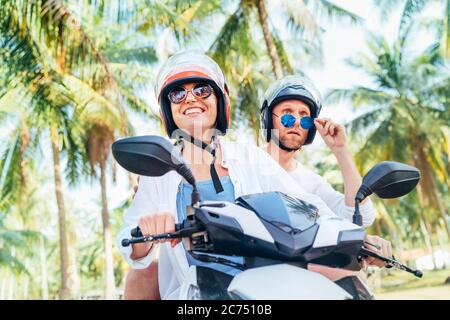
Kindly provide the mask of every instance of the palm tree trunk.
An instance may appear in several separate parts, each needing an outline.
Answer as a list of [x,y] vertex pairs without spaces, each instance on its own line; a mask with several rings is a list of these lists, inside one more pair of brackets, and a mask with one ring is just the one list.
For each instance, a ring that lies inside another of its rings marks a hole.
[[111,162],[112,168],[112,178],[113,184],[116,184],[117,180],[117,163],[113,158]]
[[103,161],[100,165],[101,177],[100,181],[101,183],[102,205],[103,236],[104,238],[105,260],[105,299],[110,300],[114,298],[115,283],[114,280],[113,257],[112,252],[112,238],[110,225],[109,220],[109,214],[107,202],[106,177],[105,163]]
[[77,238],[75,228],[70,220],[66,226],[68,238],[69,260],[70,264],[69,265],[69,279],[70,283],[69,285],[71,289],[72,295],[72,299],[79,299],[80,295],[80,289],[81,281],[80,276],[79,267],[76,262],[77,260],[77,252],[76,248]]
[[[432,258],[433,268],[436,269],[436,266],[432,241],[432,232],[431,225],[425,213],[425,210],[429,210],[429,206],[427,206],[427,195],[425,191],[428,186],[424,183],[428,180],[426,176],[425,179],[421,179],[421,180],[417,186],[419,202],[420,207],[419,211],[421,219],[419,220],[422,233],[423,234],[425,243]],[[423,173],[424,171],[423,166],[426,161],[422,158],[421,147],[420,143],[418,143],[418,152],[413,156],[413,160],[415,167],[419,168]],[[417,140],[420,141],[420,139]]]
[[132,189],[133,189],[136,184],[137,184],[137,180],[136,179],[133,175],[132,173],[128,172],[127,175],[128,173],[128,178],[129,188]]
[[428,231],[429,225],[428,227],[423,219],[420,220],[420,225],[422,233],[424,237],[425,242],[429,252],[430,253],[433,266],[433,270],[436,270],[437,268],[432,241],[431,240],[431,235],[429,229]]
[[14,299],[15,287],[15,277],[13,273],[10,273],[9,281],[9,285],[8,300],[12,300]]
[[251,127],[252,132],[257,146],[259,147],[260,145],[260,141],[259,136],[260,138],[259,123],[258,119],[256,116],[252,116],[250,119]]
[[44,301],[49,299],[48,294],[48,286],[47,267],[46,254],[45,241],[43,237],[41,235],[40,240],[39,248],[40,254],[39,252],[40,256],[41,278],[41,297]]
[[6,272],[2,274],[1,282],[0,295],[0,301],[6,300],[6,296],[7,280],[7,272]]
[[45,239],[43,235],[43,227],[44,215],[41,211],[38,221],[38,229],[41,234],[39,238],[39,259],[41,275],[41,299],[45,300],[49,300],[48,284],[47,265],[47,259],[46,250]]
[[70,271],[69,270],[70,266],[68,245],[66,227],[66,214],[62,189],[62,183],[60,173],[60,169],[59,156],[60,156],[57,132],[56,128],[52,125],[51,130],[51,140],[53,155],[53,165],[54,171],[55,189],[58,211],[59,232],[60,240],[60,257],[61,279],[61,285],[59,294],[60,300],[70,299],[72,296],[72,290],[69,279],[70,275]]
[[26,198],[27,183],[26,176],[27,175],[26,168],[25,154],[27,150],[29,142],[29,134],[26,123],[24,117],[22,117],[21,121],[20,144],[19,153],[20,173],[19,171],[20,177],[20,187],[24,192],[19,192],[18,205],[19,215],[25,216],[25,212],[23,199]]
[[423,149],[419,148],[420,157],[422,170],[425,177],[429,184],[430,192],[433,198],[433,201],[437,208],[439,213],[441,216],[443,224],[447,234],[447,238],[450,242],[450,228],[447,222],[447,216],[448,216],[442,203],[442,198],[439,194],[436,182],[428,161],[426,160],[426,156]]
[[23,292],[23,300],[25,300],[29,299],[29,279],[28,277],[24,277]]
[[381,223],[381,219],[375,219],[375,225],[376,235],[381,236],[382,232]]
[[425,243],[431,256],[433,265],[433,269],[436,269],[436,265],[435,260],[433,246],[432,241],[432,237],[431,239],[432,233],[431,226],[424,212],[428,208],[424,205],[425,203],[425,196],[422,185],[420,183],[417,187],[419,196],[419,202],[420,206],[419,210],[420,214],[420,221],[419,221],[424,240]]
[[283,71],[280,58],[277,51],[272,35],[269,29],[268,20],[268,15],[265,0],[258,0],[256,1],[258,12],[258,14],[263,33],[266,45],[272,64],[273,72],[277,80],[283,77]]

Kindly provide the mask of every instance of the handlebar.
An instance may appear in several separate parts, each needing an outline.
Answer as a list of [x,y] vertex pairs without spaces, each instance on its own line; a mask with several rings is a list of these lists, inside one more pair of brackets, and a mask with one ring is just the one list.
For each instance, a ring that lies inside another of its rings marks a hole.
[[201,230],[198,226],[183,228],[183,224],[175,224],[175,232],[171,233],[155,234],[153,235],[143,236],[139,226],[131,230],[132,239],[122,239],[122,246],[126,247],[130,245],[130,244],[147,242],[152,241],[163,239],[170,239],[187,237],[191,235],[196,232],[201,231]]
[[417,277],[421,279],[423,275],[422,271],[418,270],[414,270],[396,260],[394,257],[392,259],[382,256],[363,247],[362,248],[359,254],[363,257],[368,257],[368,256],[376,258],[381,260],[387,264],[386,267],[389,268],[395,267],[395,268],[411,273]]
[[[139,226],[131,230],[131,239],[122,239],[122,245],[126,247],[134,243],[141,243],[145,242],[158,240],[163,239],[170,239],[188,237],[194,233],[202,230],[199,226],[187,227],[183,228],[183,224],[181,223],[175,225],[175,232],[171,233],[155,234],[153,235],[143,236]],[[398,261],[393,257],[392,259],[379,255],[375,252],[371,251],[364,247],[362,247],[359,253],[359,258],[373,257],[377,259],[381,260],[386,263],[386,268],[391,268],[393,267],[410,273],[419,278],[422,278],[423,274],[421,270],[414,270],[405,265]],[[375,247],[376,245],[369,244]]]
[[[143,237],[143,235],[141,231],[139,226],[136,226],[138,227],[132,229],[130,233],[132,237],[136,238],[139,237]],[[180,224],[175,224],[175,231],[179,231],[182,227],[182,226],[181,222]]]

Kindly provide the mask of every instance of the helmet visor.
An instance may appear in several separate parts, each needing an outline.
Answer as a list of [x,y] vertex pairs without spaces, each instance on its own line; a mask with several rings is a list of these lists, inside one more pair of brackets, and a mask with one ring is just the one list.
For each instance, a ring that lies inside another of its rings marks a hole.
[[162,89],[169,84],[175,81],[186,78],[194,78],[196,77],[210,79],[215,82],[218,87],[225,93],[225,81],[223,73],[215,61],[202,53],[194,51],[187,51],[185,52],[181,52],[174,55],[167,60],[161,68],[156,79],[155,94],[159,101]]
[[[294,97],[296,91],[299,92],[299,95],[304,95],[308,98],[319,107],[322,99],[320,94],[318,90],[310,80],[303,76],[293,75],[291,76],[287,76],[273,83],[266,91],[264,95],[264,99],[267,103],[268,106],[272,106],[274,100],[278,98],[281,92],[282,91],[286,91],[286,89],[292,89],[289,90]],[[308,93],[306,95],[302,92]]]

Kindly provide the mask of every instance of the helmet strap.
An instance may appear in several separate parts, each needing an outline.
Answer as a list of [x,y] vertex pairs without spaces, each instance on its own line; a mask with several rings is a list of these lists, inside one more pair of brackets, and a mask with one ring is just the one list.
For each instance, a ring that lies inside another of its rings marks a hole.
[[182,132],[179,132],[177,137],[177,141],[176,141],[175,145],[181,145],[181,149],[183,152],[185,144],[183,140],[185,140],[198,147],[199,147],[208,152],[214,157],[210,165],[210,173],[213,183],[215,190],[217,194],[224,191],[223,187],[220,181],[217,171],[215,167],[216,155],[217,144],[216,143],[216,135],[213,134],[211,144],[207,144],[201,140],[195,138],[181,130],[178,130]]

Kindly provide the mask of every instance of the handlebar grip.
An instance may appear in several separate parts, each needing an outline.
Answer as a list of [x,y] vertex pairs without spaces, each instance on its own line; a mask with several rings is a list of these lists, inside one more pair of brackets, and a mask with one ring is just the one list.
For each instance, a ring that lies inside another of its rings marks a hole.
[[130,233],[132,237],[141,237],[144,235],[140,232],[142,231],[140,229],[138,225],[136,228],[132,229]]
[[148,238],[146,237],[137,237],[135,238],[127,239],[123,239],[121,243],[123,245],[121,246],[127,247],[131,244],[138,243],[142,243],[148,241]]
[[[137,228],[132,229],[130,233],[132,237],[136,238],[137,237],[142,237],[143,235],[141,231],[139,226],[135,227]],[[179,231],[182,227],[182,223],[178,223],[180,224],[175,224],[175,231]]]

